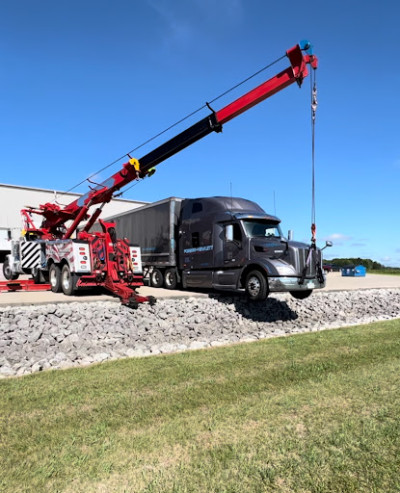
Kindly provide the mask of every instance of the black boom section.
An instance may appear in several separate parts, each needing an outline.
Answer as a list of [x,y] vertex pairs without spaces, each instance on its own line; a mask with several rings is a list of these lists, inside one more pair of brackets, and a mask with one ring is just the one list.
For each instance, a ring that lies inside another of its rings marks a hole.
[[149,169],[157,165],[188,146],[204,137],[214,131],[217,132],[222,132],[222,125],[217,120],[214,112],[212,114],[201,120],[163,144],[139,159],[140,165],[140,172],[143,176],[147,173]]

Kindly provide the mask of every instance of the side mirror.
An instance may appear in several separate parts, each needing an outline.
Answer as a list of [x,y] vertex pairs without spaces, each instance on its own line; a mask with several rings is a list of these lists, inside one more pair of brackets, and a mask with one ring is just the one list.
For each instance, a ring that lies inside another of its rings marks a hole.
[[289,230],[288,233],[288,239],[290,242],[293,238],[293,230]]
[[322,250],[321,251],[326,248],[328,247],[332,247],[333,245],[334,244],[330,241],[326,241],[326,243],[324,247],[320,249]]

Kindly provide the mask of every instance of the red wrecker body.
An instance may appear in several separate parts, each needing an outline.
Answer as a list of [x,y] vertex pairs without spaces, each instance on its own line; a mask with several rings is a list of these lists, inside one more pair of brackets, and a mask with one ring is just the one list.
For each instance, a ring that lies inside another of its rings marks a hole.
[[[307,52],[309,46],[296,45],[286,52],[290,66],[218,111],[214,111],[209,115],[139,159],[129,159],[120,170],[76,200],[64,207],[51,203],[42,204],[37,208],[27,208],[22,211],[25,222],[25,234],[21,240],[12,243],[12,251],[4,264],[4,273],[7,279],[16,279],[20,273],[30,273],[36,283],[49,282],[54,292],[62,291],[69,296],[79,289],[86,289],[100,286],[120,297],[122,303],[135,307],[138,303],[146,301],[153,302],[153,298],[140,296],[135,290],[143,284],[140,251],[139,247],[128,244],[127,240],[117,238],[114,224],[105,222],[99,219],[103,205],[111,200],[114,194],[132,181],[149,176],[154,172],[154,167],[178,152],[212,132],[221,132],[223,124],[295,82],[300,86],[303,80],[308,74],[308,65],[317,69],[317,58]],[[41,227],[37,228],[31,218],[32,214],[43,216]],[[102,232],[89,232],[97,219],[102,227]],[[100,206],[89,216],[89,209],[96,204]],[[87,221],[82,231],[76,232],[82,221]]]

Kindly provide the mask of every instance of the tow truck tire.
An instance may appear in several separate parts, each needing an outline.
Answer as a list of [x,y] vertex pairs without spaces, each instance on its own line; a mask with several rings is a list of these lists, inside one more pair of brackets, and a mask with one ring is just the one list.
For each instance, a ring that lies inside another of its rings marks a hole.
[[62,290],[65,295],[70,296],[74,294],[76,290],[77,275],[76,274],[71,272],[69,267],[66,263],[62,268],[61,275],[61,286]]
[[254,301],[258,301],[265,300],[268,295],[268,286],[266,277],[258,270],[253,270],[246,276],[245,287],[246,292],[250,300]]
[[14,280],[18,279],[19,275],[20,274],[16,273],[13,274],[9,263],[9,259],[7,257],[4,261],[3,266],[3,274],[6,280]]
[[174,268],[170,268],[165,271],[164,280],[164,287],[171,290],[175,289],[177,285],[177,276],[176,271]]
[[153,269],[153,270],[150,275],[150,285],[153,287],[158,288],[162,287],[164,282],[164,278],[162,272],[158,269]]
[[61,272],[59,266],[55,264],[51,264],[50,268],[49,269],[49,280],[51,287],[51,291],[55,293],[57,293],[61,292]]
[[295,299],[302,300],[307,298],[312,294],[313,290],[309,289],[311,290],[293,291],[290,292],[290,293]]

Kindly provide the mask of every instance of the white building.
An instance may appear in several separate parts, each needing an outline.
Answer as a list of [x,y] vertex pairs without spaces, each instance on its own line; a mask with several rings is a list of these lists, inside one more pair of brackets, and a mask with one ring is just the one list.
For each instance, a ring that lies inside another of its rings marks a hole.
[[[4,256],[10,251],[9,244],[9,239],[19,239],[23,225],[21,217],[20,210],[28,206],[37,207],[42,204],[55,202],[59,205],[67,205],[72,202],[81,195],[67,192],[57,191],[4,184],[0,184],[0,262],[4,262]],[[146,202],[142,202],[123,199],[114,199],[104,206],[102,217],[104,218],[128,211],[146,204]],[[92,207],[95,209],[98,205]]]

